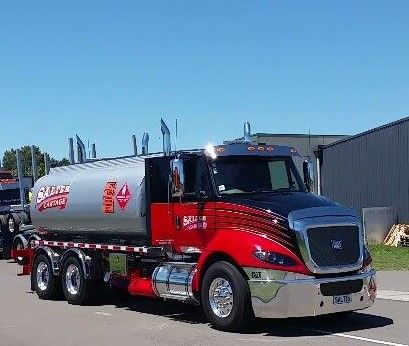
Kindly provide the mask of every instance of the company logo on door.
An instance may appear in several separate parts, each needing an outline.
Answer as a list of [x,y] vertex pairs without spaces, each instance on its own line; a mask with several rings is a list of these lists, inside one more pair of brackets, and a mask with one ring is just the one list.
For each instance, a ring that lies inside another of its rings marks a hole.
[[40,213],[41,212],[46,209],[56,208],[59,209],[63,209],[66,207],[68,196],[70,189],[70,185],[59,185],[57,186],[44,186],[40,188],[37,194],[36,201],[36,207]]
[[206,229],[207,227],[207,221],[206,216],[184,216],[183,219],[183,229],[186,230],[202,229]]

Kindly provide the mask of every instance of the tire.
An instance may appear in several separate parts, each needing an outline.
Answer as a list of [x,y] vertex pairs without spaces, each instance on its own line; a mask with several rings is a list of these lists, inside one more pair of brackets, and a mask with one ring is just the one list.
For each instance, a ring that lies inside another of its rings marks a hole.
[[3,252],[2,256],[4,260],[8,260],[11,258],[12,240],[7,225],[8,215],[0,215],[0,237],[2,238],[3,248]]
[[[216,329],[227,331],[237,331],[250,324],[254,318],[254,315],[251,304],[250,291],[247,281],[237,268],[229,262],[220,261],[213,264],[209,267],[204,276],[202,283],[201,295],[204,312],[207,318]],[[220,306],[216,301],[218,299],[217,294],[220,293],[220,289],[224,289],[224,306]]]
[[37,294],[40,299],[48,300],[55,299],[59,297],[61,284],[57,276],[53,275],[51,263],[48,257],[40,253],[35,259],[31,276],[32,280],[32,285]]
[[10,260],[11,258],[11,253],[12,247],[9,245],[3,245],[3,260]]
[[19,231],[19,227],[21,219],[20,218],[18,214],[14,213],[10,214],[9,214],[7,218],[6,229],[11,237],[14,237]]
[[[14,242],[13,247],[13,249],[18,250],[23,249],[25,248],[23,243],[21,239],[17,238]],[[23,265],[26,264],[26,260],[22,257],[18,257],[17,256],[16,261],[19,265]]]
[[7,215],[0,215],[0,231],[6,231]]
[[62,271],[61,275],[63,292],[66,299],[70,304],[77,305],[86,305],[90,303],[93,296],[94,286],[92,280],[86,279],[84,273],[82,265],[78,258],[75,256],[70,256],[64,262]]
[[18,216],[20,220],[20,224],[18,225],[22,226],[20,225],[25,225],[29,223],[29,217],[27,213],[25,212],[18,212]]

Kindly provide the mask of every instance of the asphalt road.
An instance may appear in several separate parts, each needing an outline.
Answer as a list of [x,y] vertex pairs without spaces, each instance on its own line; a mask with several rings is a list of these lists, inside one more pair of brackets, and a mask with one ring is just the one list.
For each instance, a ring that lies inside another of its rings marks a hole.
[[[29,289],[29,277],[16,277],[20,269],[18,265],[2,260],[0,266],[0,346],[29,345],[29,346],[44,345],[148,345],[166,344],[177,345],[249,344],[320,345],[336,344],[341,345],[368,345],[372,344],[395,345],[409,345],[409,301],[389,300],[379,299],[373,307],[341,319],[328,317],[281,320],[258,320],[247,333],[228,333],[215,330],[206,322],[199,308],[178,303],[115,295],[104,295],[92,306],[73,306],[64,301],[41,301]],[[379,286],[382,290],[384,280],[386,289],[394,289],[392,281],[394,277],[409,289],[409,274],[381,274]]]

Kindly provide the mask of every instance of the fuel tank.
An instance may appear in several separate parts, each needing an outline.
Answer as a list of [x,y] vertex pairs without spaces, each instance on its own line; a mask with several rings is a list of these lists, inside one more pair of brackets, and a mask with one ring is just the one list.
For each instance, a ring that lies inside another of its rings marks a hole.
[[83,235],[110,235],[114,236],[125,235],[146,235],[146,213],[145,190],[145,160],[137,157],[101,160],[62,167],[53,168],[48,175],[44,176],[35,183],[30,207],[32,222],[37,229],[50,232]]

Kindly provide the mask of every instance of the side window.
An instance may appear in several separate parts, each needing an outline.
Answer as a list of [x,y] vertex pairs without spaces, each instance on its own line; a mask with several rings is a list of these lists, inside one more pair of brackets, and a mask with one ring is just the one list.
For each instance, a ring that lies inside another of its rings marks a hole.
[[277,161],[273,161],[269,162],[270,178],[271,178],[272,188],[273,190],[280,189],[288,189],[289,187],[289,183],[287,166],[285,161],[283,160],[279,160]]
[[168,201],[168,192],[170,168],[170,159],[165,159],[159,158],[161,159],[153,159],[150,167],[151,173],[150,171],[151,182],[150,186],[151,190],[151,201],[158,203],[158,202],[163,203]]
[[204,191],[207,197],[214,195],[213,194],[212,184],[210,179],[208,163],[206,158],[202,157],[197,162],[196,184],[196,191]]
[[185,194],[194,194],[195,192],[196,183],[197,169],[196,165],[197,161],[198,160],[192,159],[185,159],[184,162],[185,183]]

